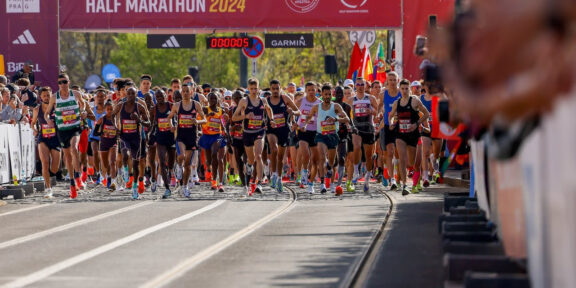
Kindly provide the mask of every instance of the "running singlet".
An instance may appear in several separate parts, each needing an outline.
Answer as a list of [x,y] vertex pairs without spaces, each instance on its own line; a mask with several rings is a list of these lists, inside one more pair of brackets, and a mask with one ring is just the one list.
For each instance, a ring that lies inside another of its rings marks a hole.
[[169,113],[172,107],[171,103],[167,102],[166,103],[167,108],[165,112],[160,112],[158,108],[158,105],[155,106],[155,114],[157,126],[156,132],[156,136],[159,137],[167,136],[167,132],[171,132],[171,119],[168,118]]
[[91,129],[90,136],[89,134],[89,139],[97,141],[100,141],[100,137],[94,135],[95,130],[94,130],[96,122],[101,118],[105,116],[106,114],[105,109],[102,110],[105,110],[101,113],[98,113],[97,109],[97,105],[96,107],[92,107],[94,115],[95,115],[95,121],[88,119],[88,124],[90,125]]
[[[318,99],[317,100],[313,102],[309,102],[306,97],[304,97],[299,108],[301,112],[301,115],[299,119],[299,126],[301,129],[304,125],[308,116],[309,115],[311,110],[314,105],[322,103],[322,101]],[[316,119],[315,119],[307,125],[306,128],[307,131],[316,131],[317,129]]]
[[362,99],[359,99],[355,96],[353,100],[353,106],[352,104],[354,118],[353,116],[354,125],[361,131],[368,132],[374,132],[374,125],[372,117],[372,105],[369,96],[365,95]]
[[102,123],[102,128],[101,139],[104,140],[103,138],[108,139],[116,139],[118,133],[116,128],[112,120],[107,119],[109,118],[104,118],[103,122]]
[[[243,139],[243,121],[232,121],[231,124],[231,132],[230,130],[231,136],[235,139],[239,139],[239,140]],[[236,112],[237,106],[234,106],[232,112],[232,116]]]
[[418,132],[417,129],[413,131],[409,131],[411,125],[417,123],[419,119],[419,112],[414,110],[412,106],[412,96],[410,96],[408,103],[405,107],[400,105],[401,100],[398,101],[397,109],[398,121],[398,128],[400,133],[407,133]]
[[431,124],[432,120],[432,109],[431,111],[432,105],[432,99],[429,101],[428,102],[425,98],[425,95],[421,95],[420,99],[422,103],[429,112],[429,118],[428,120]]
[[48,125],[46,120],[44,117],[44,113],[42,108],[42,104],[40,104],[39,107],[38,120],[40,127],[40,137],[43,139],[47,140],[52,138],[56,136],[56,129],[54,126],[50,126]]
[[[205,135],[216,135],[221,134],[221,127],[223,119],[223,109],[219,107],[217,107],[217,112],[215,112],[209,108],[211,107],[207,107],[207,111],[206,118],[207,122],[203,125],[202,126],[202,134]],[[214,112],[213,116],[207,116],[212,112]]]
[[196,119],[197,115],[196,106],[194,101],[191,101],[192,108],[188,111],[184,110],[183,103],[184,102],[180,102],[180,105],[178,115],[178,128],[177,132],[179,136],[187,133],[193,133],[195,136],[197,132],[197,126],[193,123],[192,119]]
[[61,98],[59,90],[56,95],[56,106],[55,110],[56,120],[56,125],[59,130],[66,131],[72,130],[79,129],[81,125],[80,117],[79,106],[71,89],[69,93],[68,99],[65,100]]
[[257,106],[253,106],[249,96],[247,99],[247,105],[245,109],[245,115],[252,113],[254,115],[253,119],[244,119],[244,133],[258,133],[264,129],[264,120],[265,110],[263,100],[258,96],[259,103]]
[[[318,109],[317,128],[317,132],[323,135],[327,135],[336,134],[339,128],[339,124],[337,120],[337,115],[334,108],[334,103],[330,103],[330,107],[328,110],[324,110],[322,107],[323,104],[320,104]],[[331,117],[334,119],[327,119],[327,117]]]
[[[134,120],[129,116],[133,113],[128,113],[125,109],[125,103],[123,103],[120,114],[121,133],[121,137],[123,140],[136,139],[140,138],[140,126],[136,119]],[[136,113],[139,114],[137,103],[135,103],[134,108]]]
[[280,101],[277,105],[273,105],[270,100],[272,97],[267,98],[268,103],[271,108],[274,120],[276,124],[276,127],[272,129],[278,129],[288,127],[287,124],[288,114],[287,110],[287,106],[284,101],[282,94],[280,97]]
[[391,112],[393,105],[395,101],[401,98],[401,94],[399,91],[396,96],[392,97],[388,94],[388,90],[387,89],[384,93],[384,98],[383,96],[384,102],[384,114],[383,116],[385,125],[389,125],[389,113]]

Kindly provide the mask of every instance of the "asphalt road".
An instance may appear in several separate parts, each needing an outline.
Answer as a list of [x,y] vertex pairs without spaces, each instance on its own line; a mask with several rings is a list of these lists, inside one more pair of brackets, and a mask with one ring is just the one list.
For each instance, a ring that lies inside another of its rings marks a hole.
[[43,199],[41,194],[19,200],[5,200],[7,204],[0,207],[0,287],[215,287],[259,287],[282,286],[313,287],[336,287],[347,283],[389,212],[390,204],[379,184],[373,183],[371,196],[361,192],[345,193],[341,199],[330,194],[309,196],[304,190],[292,186],[297,193],[295,197],[289,193],[278,194],[266,187],[263,196],[241,197],[239,188],[232,188],[223,193],[214,193],[205,186],[196,187],[190,199],[178,197],[161,201],[161,191],[153,195],[148,189],[139,200],[133,201],[129,192],[110,193],[101,188],[88,189],[80,194],[77,200],[68,200],[64,189],[59,190],[53,199]]

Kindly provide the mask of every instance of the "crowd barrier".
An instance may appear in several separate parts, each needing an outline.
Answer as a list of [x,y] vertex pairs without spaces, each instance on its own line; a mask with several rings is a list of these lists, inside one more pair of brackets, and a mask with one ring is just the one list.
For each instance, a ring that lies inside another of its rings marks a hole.
[[553,111],[543,117],[541,124],[529,137],[525,139],[519,152],[514,158],[504,161],[489,158],[489,148],[484,141],[472,141],[471,146],[472,163],[474,167],[474,188],[480,208],[486,212],[486,217],[497,226],[497,233],[502,242],[506,256],[518,260],[527,260],[527,267],[532,287],[576,287],[576,274],[573,269],[576,265],[576,201],[576,131],[574,129],[573,114],[576,109],[576,90],[571,96],[558,101]]
[[35,138],[32,129],[29,124],[18,124],[14,125],[10,124],[0,123],[0,184],[6,184],[13,183],[14,179],[19,181],[32,178],[35,171]]

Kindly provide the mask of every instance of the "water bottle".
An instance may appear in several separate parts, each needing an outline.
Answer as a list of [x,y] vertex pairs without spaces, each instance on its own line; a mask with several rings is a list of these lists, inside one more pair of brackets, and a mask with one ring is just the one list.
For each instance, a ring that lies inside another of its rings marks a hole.
[[13,185],[17,186],[18,184],[17,176],[14,174],[13,175]]

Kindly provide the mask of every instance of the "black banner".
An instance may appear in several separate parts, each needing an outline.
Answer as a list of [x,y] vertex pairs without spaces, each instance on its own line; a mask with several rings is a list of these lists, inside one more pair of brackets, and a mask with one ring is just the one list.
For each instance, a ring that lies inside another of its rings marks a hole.
[[147,34],[147,48],[173,49],[184,48],[195,48],[196,39],[194,34]]
[[313,34],[265,34],[265,48],[314,48],[314,39]]

